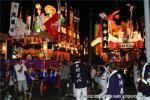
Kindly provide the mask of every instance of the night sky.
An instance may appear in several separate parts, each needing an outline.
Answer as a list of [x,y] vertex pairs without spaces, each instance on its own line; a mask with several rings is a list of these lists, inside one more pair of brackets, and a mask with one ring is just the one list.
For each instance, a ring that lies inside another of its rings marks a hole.
[[[125,5],[128,3],[135,5],[138,8],[134,9],[133,15],[133,19],[137,19],[144,15],[143,0],[70,0],[68,1],[69,5],[70,5],[79,12],[80,16],[80,25],[79,29],[81,40],[88,36],[90,31],[89,32],[90,26],[89,24],[90,20],[90,7],[92,10],[92,23],[93,29],[95,23],[100,21],[99,13],[101,12],[105,12],[107,15],[115,11],[116,10],[120,10],[119,15],[120,13],[120,20],[125,20],[129,19],[130,14],[129,9],[130,8]],[[39,2],[40,2],[42,6],[47,5],[45,4],[50,4],[56,7],[57,7],[57,3],[55,2],[56,0],[19,0],[1,0],[0,3],[0,32],[4,33],[8,33],[9,28],[10,14],[11,1],[15,1],[21,3],[20,5],[22,6],[23,10],[24,18],[25,16],[26,9],[28,9],[29,13],[29,15],[33,13],[33,11],[34,3]],[[63,1],[65,0],[61,0]],[[24,19],[25,21],[25,18]],[[93,32],[94,34],[94,31]]]

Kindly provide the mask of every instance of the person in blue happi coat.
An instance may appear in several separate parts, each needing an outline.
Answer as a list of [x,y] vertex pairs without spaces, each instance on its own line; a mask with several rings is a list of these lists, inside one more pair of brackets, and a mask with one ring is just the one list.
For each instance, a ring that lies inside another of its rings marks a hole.
[[117,71],[117,67],[115,62],[111,61],[110,60],[109,64],[108,68],[109,67],[110,76],[108,80],[107,91],[106,95],[106,99],[104,100],[123,100],[124,88],[124,79],[121,74]]
[[86,65],[84,64],[83,63],[81,59],[81,57],[78,57],[77,59],[72,66],[71,72],[72,74],[73,81],[75,85],[75,92],[76,100],[87,100],[87,88],[88,82],[90,79],[90,74],[88,70]]

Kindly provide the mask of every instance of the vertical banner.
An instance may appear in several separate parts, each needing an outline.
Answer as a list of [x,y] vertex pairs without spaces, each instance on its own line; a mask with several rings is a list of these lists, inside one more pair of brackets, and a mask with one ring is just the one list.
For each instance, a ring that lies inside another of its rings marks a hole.
[[10,25],[9,34],[10,36],[14,36],[15,32],[15,27],[16,29],[15,23],[16,25],[16,19],[18,15],[18,13],[19,3],[16,3],[12,2],[11,5],[10,19]]
[[69,26],[70,22],[69,24],[70,18],[69,16],[70,14],[68,10],[68,6],[66,1],[65,4],[65,25],[68,26]]
[[72,10],[70,10],[70,30],[73,31],[74,31],[74,27],[73,18],[74,14]]
[[79,20],[80,22],[79,13],[77,12],[75,13],[73,19],[74,17],[73,22],[74,20],[74,25],[75,37],[75,44],[77,44],[77,33],[79,33]]
[[31,29],[30,30],[31,22],[31,16],[28,15],[28,11],[27,9],[26,16],[26,22],[27,28],[28,30],[27,35],[30,35]]
[[[64,27],[63,30],[65,30],[65,32],[63,31],[62,31],[62,27],[61,27],[64,23],[65,25],[66,17],[65,12],[67,11],[66,7],[67,7],[65,4],[65,2],[61,2],[60,6],[61,4],[60,8],[61,12],[61,15],[59,19],[60,27],[58,29],[58,32],[60,32],[59,36],[59,40],[57,41],[62,41],[66,40],[64,36],[65,33],[66,35],[66,30],[65,29]],[[60,31],[59,29],[60,28]]]
[[101,23],[97,26],[99,27],[98,30],[98,36],[101,37],[102,37],[102,24]]
[[64,11],[65,21],[64,25],[65,23],[66,33],[66,42],[69,42],[69,28],[68,30],[69,22],[69,15],[67,2],[64,3],[65,8]]
[[96,23],[95,26],[95,37],[102,37],[102,24],[100,23]]
[[69,30],[67,26],[65,26],[66,30],[66,42],[69,42]]
[[103,50],[106,51],[108,50],[108,20],[102,20],[102,27],[103,41]]
[[74,30],[75,32],[79,32],[79,20],[80,22],[79,14],[77,13],[75,13],[73,18],[74,24]]
[[74,45],[73,41],[74,35],[74,27],[73,18],[74,14],[72,10],[70,8],[70,35],[71,33],[70,37],[71,36],[70,40],[70,44]]
[[16,17],[18,16],[18,13],[19,3],[12,2],[11,7],[11,14],[10,12],[11,16]]
[[94,33],[94,37],[97,37],[98,30],[98,26],[99,25],[95,24],[94,31],[95,35]]

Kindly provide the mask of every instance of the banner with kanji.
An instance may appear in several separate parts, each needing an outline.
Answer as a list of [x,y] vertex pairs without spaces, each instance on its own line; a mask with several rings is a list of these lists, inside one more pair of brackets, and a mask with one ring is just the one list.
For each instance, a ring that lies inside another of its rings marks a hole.
[[103,39],[102,37],[103,41],[103,49],[104,51],[108,49],[108,20],[102,20],[102,29]]
[[70,38],[70,42],[69,40],[70,44],[74,45],[73,39],[74,37],[74,24],[73,19],[74,13],[70,8],[69,12],[70,10],[70,16],[69,14],[70,18],[70,33],[69,31]]
[[74,26],[74,30],[75,32],[79,32],[79,24],[80,18],[79,17],[79,13],[78,12],[74,14],[73,20]]
[[10,36],[14,36],[15,32],[15,27],[16,29],[15,23],[16,25],[16,19],[18,15],[19,3],[12,2],[11,5],[10,19],[10,25],[9,34]]

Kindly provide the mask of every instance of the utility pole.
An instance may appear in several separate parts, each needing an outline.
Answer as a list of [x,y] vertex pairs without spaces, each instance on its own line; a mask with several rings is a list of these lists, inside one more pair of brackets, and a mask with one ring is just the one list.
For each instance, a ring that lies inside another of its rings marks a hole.
[[150,37],[150,11],[149,0],[144,0],[144,9],[145,23],[145,33],[146,37],[145,35],[146,40],[145,38],[145,42],[146,52],[147,60],[150,64],[150,41],[149,43]]
[[93,14],[93,10],[94,9],[90,8],[90,23],[89,36],[89,46],[88,44],[89,51],[88,49],[89,53],[88,51],[89,55],[89,63],[91,63],[92,55],[92,49],[91,45],[92,39],[92,35],[93,29],[92,31],[92,26],[93,22],[92,24],[93,16],[92,18]]

